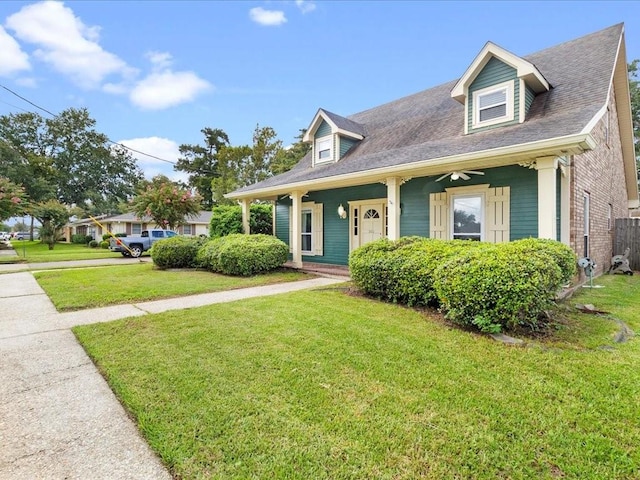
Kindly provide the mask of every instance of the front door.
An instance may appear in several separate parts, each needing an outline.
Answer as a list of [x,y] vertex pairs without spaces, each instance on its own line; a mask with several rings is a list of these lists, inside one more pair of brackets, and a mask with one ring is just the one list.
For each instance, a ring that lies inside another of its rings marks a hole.
[[351,250],[370,242],[377,240],[386,236],[385,229],[385,212],[386,204],[381,202],[369,203],[357,203],[351,204]]

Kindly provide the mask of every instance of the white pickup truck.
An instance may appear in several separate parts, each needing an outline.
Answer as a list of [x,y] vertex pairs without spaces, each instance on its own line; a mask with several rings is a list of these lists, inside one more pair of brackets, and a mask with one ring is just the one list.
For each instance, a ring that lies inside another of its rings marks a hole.
[[156,241],[172,237],[178,234],[172,230],[156,229],[142,231],[140,236],[111,238],[109,249],[115,252],[120,252],[123,256],[127,257],[131,256],[135,258],[140,257],[142,253],[149,250]]

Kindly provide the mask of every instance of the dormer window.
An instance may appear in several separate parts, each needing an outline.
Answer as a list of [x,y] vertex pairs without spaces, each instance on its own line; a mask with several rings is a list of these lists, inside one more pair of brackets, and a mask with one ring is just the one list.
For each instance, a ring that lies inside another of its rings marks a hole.
[[332,135],[322,137],[315,139],[316,145],[315,144],[316,157],[316,163],[321,163],[331,161],[333,158],[333,142]]
[[501,84],[489,87],[473,92],[473,103],[474,107],[473,122],[473,127],[477,128],[504,122],[513,120],[514,116],[514,104],[513,81],[509,81]]

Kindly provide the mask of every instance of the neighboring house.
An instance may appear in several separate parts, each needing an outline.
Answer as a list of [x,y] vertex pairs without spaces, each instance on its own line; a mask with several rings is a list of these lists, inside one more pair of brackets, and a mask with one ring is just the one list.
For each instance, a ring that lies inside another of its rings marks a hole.
[[[134,236],[149,228],[160,228],[150,218],[146,217],[141,219],[132,213],[119,214],[121,215],[109,216],[103,215],[94,218],[104,227],[104,229],[98,225],[90,218],[78,220],[69,224],[67,228],[65,236],[68,242],[73,234],[91,235],[95,240],[101,240],[103,234],[107,233],[107,230],[114,234],[119,233],[123,233]],[[186,218],[187,223],[177,228],[177,233],[184,235],[191,235],[195,236],[204,235],[208,236],[211,217],[212,213],[209,211],[201,211],[198,216]]]
[[607,268],[611,259],[614,218],[629,216],[629,209],[639,206],[623,24],[620,24],[522,58],[490,42],[485,45],[459,79],[345,118],[320,108],[308,127],[305,138],[313,148],[291,171],[229,193],[226,197],[242,201],[246,232],[248,204],[257,199],[274,201],[276,235],[289,244],[295,266],[307,262],[346,265],[350,251],[372,240],[412,235],[446,239],[456,238],[500,242],[528,237],[553,238],[570,245],[579,257],[588,256],[596,261],[598,273]]

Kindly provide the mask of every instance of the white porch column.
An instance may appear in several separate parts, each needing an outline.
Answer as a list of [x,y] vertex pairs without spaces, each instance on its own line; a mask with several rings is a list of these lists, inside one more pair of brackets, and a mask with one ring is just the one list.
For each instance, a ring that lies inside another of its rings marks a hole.
[[570,245],[570,228],[571,224],[570,211],[570,197],[571,175],[571,165],[572,157],[566,156],[563,162],[561,159],[561,169],[562,173],[560,186],[561,190],[560,221],[560,238],[561,242],[567,245]]
[[400,217],[401,213],[400,204],[400,186],[402,182],[402,179],[395,177],[390,177],[386,179],[387,192],[388,226],[388,240],[396,240],[400,238]]
[[250,234],[250,224],[249,220],[250,214],[250,205],[251,199],[241,199],[242,217],[243,234]]
[[557,240],[557,230],[556,223],[557,219],[556,184],[556,179],[557,157],[553,156],[547,157],[540,157],[536,159],[536,169],[538,172],[538,237],[543,238]]
[[292,213],[291,217],[292,227],[291,239],[292,259],[294,268],[302,268],[301,232],[301,203],[303,192],[297,191],[291,192],[292,208]]

